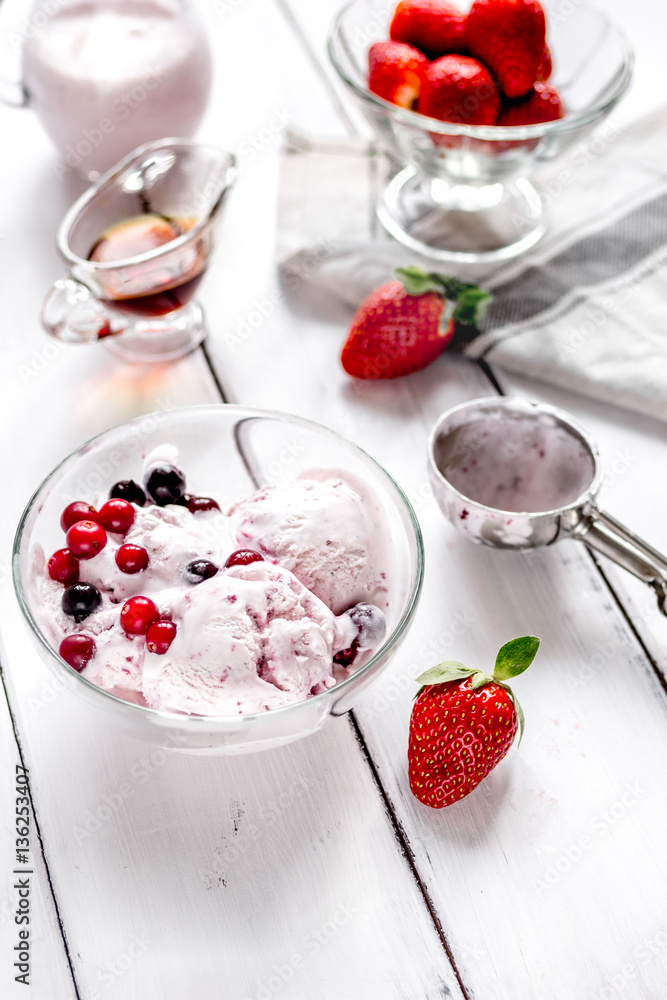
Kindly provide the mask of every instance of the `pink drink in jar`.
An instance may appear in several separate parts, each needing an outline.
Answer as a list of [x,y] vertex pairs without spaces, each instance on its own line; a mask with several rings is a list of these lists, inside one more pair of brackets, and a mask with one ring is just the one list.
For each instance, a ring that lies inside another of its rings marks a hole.
[[63,173],[72,170],[89,178],[103,173],[134,148],[147,141],[172,136],[190,137],[195,131],[205,111],[211,85],[212,59],[204,28],[189,0],[63,0],[26,42],[23,51],[23,78],[28,100],[61,153]]

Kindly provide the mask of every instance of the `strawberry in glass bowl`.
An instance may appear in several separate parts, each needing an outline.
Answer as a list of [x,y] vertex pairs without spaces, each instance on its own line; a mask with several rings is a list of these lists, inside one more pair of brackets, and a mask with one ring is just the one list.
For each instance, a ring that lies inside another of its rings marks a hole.
[[386,151],[403,166],[392,177],[379,198],[377,213],[387,231],[407,247],[432,259],[464,263],[483,263],[512,258],[534,245],[547,229],[545,206],[531,178],[539,164],[552,161],[581,140],[606,117],[625,92],[632,76],[633,54],[629,42],[602,11],[583,4],[566,17],[550,13],[538,0],[474,0],[467,10],[448,0],[402,0],[389,11],[382,0],[352,0],[336,17],[329,38],[329,53],[332,63]]

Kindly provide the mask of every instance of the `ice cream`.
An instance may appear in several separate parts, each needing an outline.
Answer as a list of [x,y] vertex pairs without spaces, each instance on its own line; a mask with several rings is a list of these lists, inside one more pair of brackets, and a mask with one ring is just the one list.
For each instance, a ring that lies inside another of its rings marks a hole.
[[237,506],[232,515],[237,543],[258,550],[266,558],[287,568],[337,615],[361,601],[383,606],[387,598],[387,531],[380,505],[364,485],[343,476],[332,477],[331,472],[311,472],[302,478],[264,488]]
[[442,474],[462,495],[491,508],[513,512],[538,512],[556,510],[574,501],[587,490],[594,477],[594,465],[589,449],[582,441],[547,414],[533,415],[503,413],[499,411],[456,427],[438,437],[434,444],[434,461]]
[[143,690],[148,702],[167,710],[183,710],[206,715],[230,715],[279,707],[296,702],[335,684],[331,663],[335,652],[351,645],[355,635],[350,618],[336,617],[288,571],[265,562],[258,562],[233,568],[184,593],[174,608],[174,617],[183,623],[166,656],[148,655],[144,666]]
[[175,451],[163,448],[146,457],[142,486],[126,481],[113,485],[110,498],[97,498],[94,508],[79,500],[64,509],[60,524],[66,531],[65,547],[47,557],[36,551],[34,586],[43,630],[63,658],[89,681],[119,696],[160,710],[218,716],[263,712],[320,694],[363,663],[383,639],[390,573],[388,531],[380,505],[367,488],[337,472],[318,471],[290,482],[261,489],[225,514],[213,499],[188,495]]

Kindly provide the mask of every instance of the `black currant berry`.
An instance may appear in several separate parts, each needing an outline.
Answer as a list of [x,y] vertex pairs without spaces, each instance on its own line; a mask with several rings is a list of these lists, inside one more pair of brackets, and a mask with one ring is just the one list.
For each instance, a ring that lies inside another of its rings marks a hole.
[[364,649],[372,648],[382,641],[386,632],[386,620],[382,611],[374,605],[362,602],[352,607],[345,613],[351,620],[357,631],[357,640],[359,648]]
[[149,497],[156,505],[161,506],[177,503],[185,493],[185,479],[181,471],[173,466],[166,465],[153,467],[148,474],[144,481],[145,490]]
[[189,583],[198,584],[214,576],[218,573],[218,567],[210,561],[201,559],[193,561],[186,566],[184,570],[184,577]]
[[110,498],[115,499],[122,499],[140,506],[144,506],[146,499],[145,493],[135,481],[131,480],[125,480],[117,482],[113,485],[110,491]]
[[65,588],[62,599],[62,608],[65,613],[74,619],[77,624],[81,622],[100,607],[102,600],[100,592],[94,585],[87,583],[77,583]]

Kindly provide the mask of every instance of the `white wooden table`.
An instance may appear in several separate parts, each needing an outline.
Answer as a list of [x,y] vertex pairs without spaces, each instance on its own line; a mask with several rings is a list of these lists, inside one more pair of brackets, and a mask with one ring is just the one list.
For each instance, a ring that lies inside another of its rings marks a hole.
[[[31,113],[0,110],[0,269],[3,311],[0,327],[2,457],[0,579],[2,693],[0,697],[0,997],[44,1000],[267,1000],[433,1000],[444,997],[510,1000],[662,1000],[667,996],[667,624],[642,586],[570,541],[531,556],[482,550],[458,539],[424,491],[426,431],[446,406],[494,390],[482,370],[448,354],[423,373],[398,382],[350,388],[337,360],[350,313],[345,308],[293,309],[282,296],[263,324],[240,345],[228,337],[254,305],[279,290],[275,254],[280,128],[267,139],[276,115],[314,134],[347,134],[358,124],[326,62],[324,39],[338,0],[221,0],[204,7],[217,60],[216,94],[199,135],[240,151],[242,172],[224,224],[224,238],[201,293],[211,327],[207,348],[160,369],[124,366],[101,347],[56,349],[38,327],[39,303],[61,268],[54,249],[55,228],[78,189],[55,176],[53,151]],[[9,569],[11,541],[19,515],[33,488],[59,459],[99,430],[155,408],[224,399],[311,416],[351,436],[388,468],[414,497],[427,544],[427,576],[419,613],[403,649],[352,715],[339,719],[312,738],[276,751],[237,759],[168,755],[124,737],[60,689],[30,644],[13,595]],[[523,742],[472,796],[440,813],[419,805],[408,789],[406,747],[414,676],[443,657],[488,665],[502,641],[527,632],[543,637],[538,661],[516,685],[529,723]],[[502,387],[562,405],[585,423],[600,442],[604,462],[628,454],[627,472],[611,477],[603,498],[608,509],[667,552],[664,508],[667,426],[498,371]],[[629,5],[615,0],[605,5],[633,39],[638,61],[634,87],[618,114],[631,119],[664,99],[664,12],[648,0]],[[30,899],[30,986],[16,983],[15,775],[18,766],[28,768],[32,808]]]

